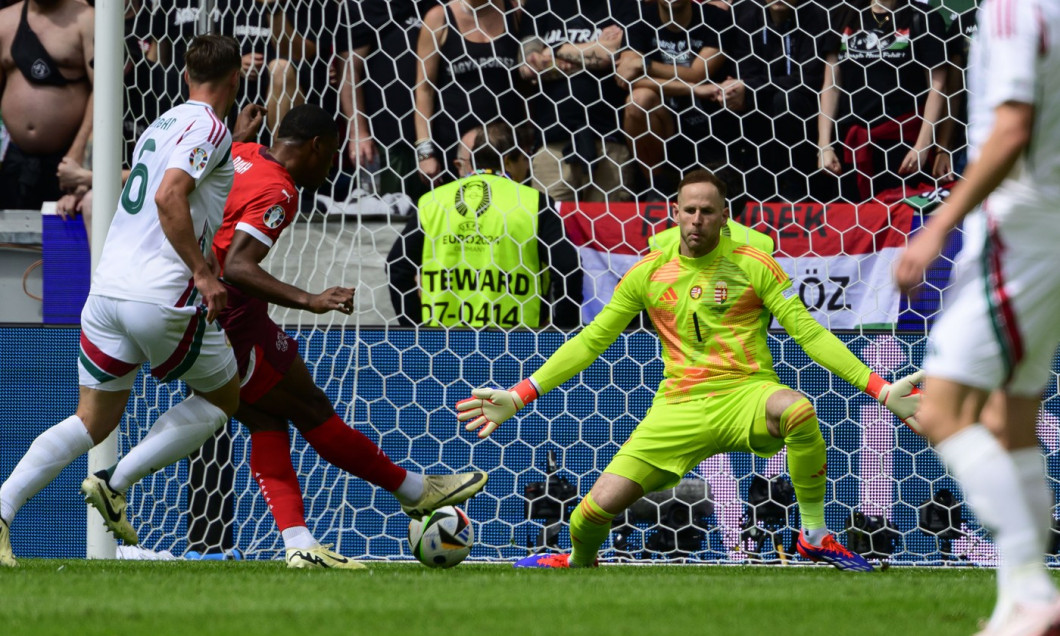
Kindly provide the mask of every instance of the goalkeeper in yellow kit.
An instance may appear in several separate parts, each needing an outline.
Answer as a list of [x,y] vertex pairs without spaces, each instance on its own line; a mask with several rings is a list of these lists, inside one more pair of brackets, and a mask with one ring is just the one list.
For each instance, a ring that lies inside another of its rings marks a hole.
[[816,362],[877,399],[911,427],[919,399],[916,373],[890,385],[859,361],[840,341],[812,318],[777,262],[765,252],[721,235],[728,218],[724,183],[707,170],[695,170],[682,179],[673,213],[680,229],[680,242],[649,253],[626,273],[610,301],[592,323],[558,349],[532,376],[510,390],[481,388],[457,405],[459,419],[483,438],[529,402],[579,373],[601,355],[636,315],[647,309],[661,340],[666,370],[651,408],[570,517],[572,554],[540,554],[521,559],[515,567],[583,567],[595,565],[599,548],[608,537],[612,519],[646,493],[669,488],[707,457],[724,452],[743,451],[769,458],[787,445],[789,472],[800,507],[802,526],[796,549],[805,557],[847,570],[872,571],[867,562],[838,543],[825,526],[826,447],[813,406],[805,396],[779,382],[766,341],[772,315]]

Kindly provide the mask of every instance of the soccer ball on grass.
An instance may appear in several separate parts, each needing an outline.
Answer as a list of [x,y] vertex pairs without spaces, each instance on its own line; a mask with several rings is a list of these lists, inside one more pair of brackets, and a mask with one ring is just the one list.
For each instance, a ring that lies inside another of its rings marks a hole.
[[444,506],[425,516],[420,520],[410,520],[408,538],[413,555],[423,564],[433,568],[448,568],[457,565],[468,556],[474,541],[474,532],[469,518],[461,509],[451,506]]

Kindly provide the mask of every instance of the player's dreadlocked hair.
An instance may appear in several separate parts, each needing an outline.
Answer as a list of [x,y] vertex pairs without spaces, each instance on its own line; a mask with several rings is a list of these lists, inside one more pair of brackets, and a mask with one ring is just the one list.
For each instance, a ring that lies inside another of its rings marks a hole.
[[281,121],[275,139],[296,143],[303,143],[317,137],[338,137],[337,125],[334,118],[321,107],[311,104],[304,104],[292,108]]

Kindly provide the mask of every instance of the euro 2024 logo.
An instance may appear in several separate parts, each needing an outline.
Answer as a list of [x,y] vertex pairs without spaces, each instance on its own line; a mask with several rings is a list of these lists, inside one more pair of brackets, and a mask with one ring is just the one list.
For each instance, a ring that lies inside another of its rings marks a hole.
[[285,220],[285,212],[282,206],[278,205],[273,205],[263,216],[263,221],[266,226],[271,229],[274,229],[280,226]]
[[189,156],[189,164],[193,170],[198,171],[204,169],[208,161],[208,154],[206,150],[197,147],[192,150]]

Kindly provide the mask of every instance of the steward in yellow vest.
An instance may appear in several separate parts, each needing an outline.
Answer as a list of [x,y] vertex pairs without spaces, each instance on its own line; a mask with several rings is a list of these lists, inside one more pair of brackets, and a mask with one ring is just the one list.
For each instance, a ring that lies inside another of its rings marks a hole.
[[[582,277],[575,248],[567,241],[554,203],[544,194],[519,182],[525,176],[528,163],[515,146],[515,138],[507,124],[490,124],[476,136],[469,160],[477,170],[453,182],[435,188],[420,198],[417,218],[411,219],[388,256],[392,300],[401,325],[537,328],[550,322],[565,328],[579,325]],[[499,171],[501,164],[510,172]]]

